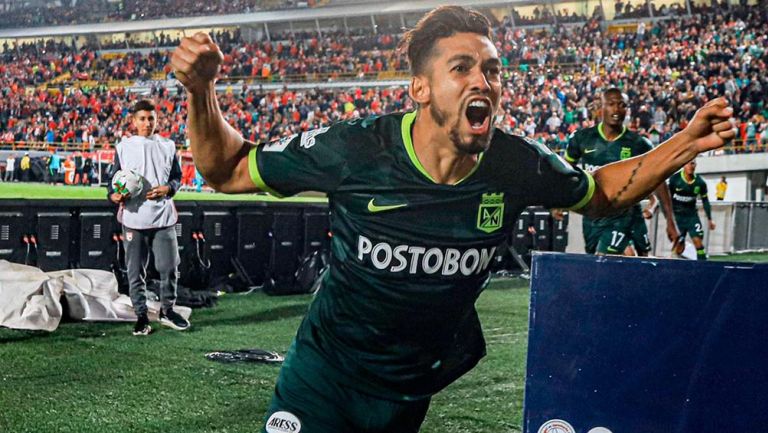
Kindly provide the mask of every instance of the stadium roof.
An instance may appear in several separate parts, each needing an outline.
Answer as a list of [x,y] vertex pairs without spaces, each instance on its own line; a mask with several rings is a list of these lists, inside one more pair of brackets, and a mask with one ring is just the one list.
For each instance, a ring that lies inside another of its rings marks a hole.
[[[27,28],[5,29],[0,30],[0,38],[30,38],[39,37],[136,32],[172,29],[220,27],[269,23],[305,21],[320,19],[419,12],[430,10],[445,3],[445,0],[424,0],[422,1],[399,1],[380,4],[367,4],[332,6],[310,9],[278,10],[239,14],[172,18],[139,21],[117,22]],[[514,4],[531,4],[531,0],[514,0],[510,1],[492,0],[453,0],[451,4],[479,7],[501,6],[508,7]]]

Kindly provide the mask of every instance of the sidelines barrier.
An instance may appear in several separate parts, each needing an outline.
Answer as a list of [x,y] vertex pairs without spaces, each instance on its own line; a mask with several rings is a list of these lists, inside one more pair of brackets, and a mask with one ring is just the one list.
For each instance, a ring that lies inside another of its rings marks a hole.
[[768,308],[768,264],[708,262],[552,254],[535,254],[533,260],[528,355],[524,410],[524,433],[579,433],[664,432],[687,433],[763,432],[768,424],[768,372],[766,368],[768,324],[765,313]]
[[569,238],[568,234],[569,212],[563,212],[563,218],[559,220],[553,218],[548,210],[540,207],[528,207],[521,212],[513,223],[512,229],[505,245],[498,249],[492,267],[493,272],[502,274],[519,273],[528,273],[531,261],[531,254],[535,251],[549,251],[564,252],[567,246]]
[[[329,249],[330,240],[328,204],[293,202],[289,203],[218,201],[176,201],[178,220],[175,227],[181,261],[179,271],[181,285],[199,289],[211,281],[226,277],[236,271],[238,261],[252,284],[260,285],[269,279],[279,283],[289,281],[298,268],[301,258],[317,250]],[[0,259],[40,266],[44,271],[83,268],[117,271],[125,269],[121,227],[116,218],[117,207],[104,200],[0,200]],[[564,251],[568,241],[568,213],[563,221],[554,221],[546,209],[533,207],[525,210],[514,223],[508,242],[509,249],[499,249],[496,271],[514,271],[517,267],[527,271],[532,251]],[[153,275],[154,264],[150,259],[149,276]]]
[[[181,260],[180,269],[180,283],[194,288],[208,281],[227,276],[235,271],[234,259],[238,259],[251,282],[256,285],[263,284],[266,274],[278,278],[288,278],[294,274],[302,257],[310,252],[329,248],[328,211],[327,203],[284,203],[214,201],[177,201],[176,206],[179,217],[175,227]],[[117,207],[105,201],[83,200],[0,200],[0,259],[37,266],[46,271],[79,268],[110,270],[124,268],[121,227],[116,218]],[[153,265],[150,259],[150,276]]]

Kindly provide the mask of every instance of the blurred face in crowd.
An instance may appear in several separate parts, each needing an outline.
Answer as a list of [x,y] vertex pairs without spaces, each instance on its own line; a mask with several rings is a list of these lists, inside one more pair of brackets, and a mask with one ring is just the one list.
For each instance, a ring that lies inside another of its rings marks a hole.
[[619,129],[621,128],[625,119],[627,111],[627,101],[623,94],[616,92],[610,92],[602,95],[602,122],[606,125],[612,128]]
[[132,123],[136,130],[137,135],[145,137],[149,137],[154,133],[157,123],[157,117],[155,111],[140,110],[134,113]]
[[449,136],[455,147],[461,152],[475,154],[485,151],[488,147],[493,133],[493,117],[498,111],[501,95],[501,65],[496,48],[487,37],[473,33],[459,33],[438,40],[432,50],[432,57],[425,71],[413,78],[412,91],[415,95],[414,99],[424,108],[428,109],[431,117],[438,128],[442,128]]

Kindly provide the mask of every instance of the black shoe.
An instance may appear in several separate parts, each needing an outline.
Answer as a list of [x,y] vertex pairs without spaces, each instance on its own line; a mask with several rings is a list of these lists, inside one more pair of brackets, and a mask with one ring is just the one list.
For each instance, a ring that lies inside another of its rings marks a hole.
[[145,336],[150,334],[152,330],[151,326],[149,324],[149,320],[146,313],[145,313],[138,316],[138,319],[134,327],[133,334],[135,336]]
[[171,309],[167,311],[160,313],[160,323],[165,326],[169,327],[176,330],[183,331],[187,329],[191,326],[189,322],[180,315]]

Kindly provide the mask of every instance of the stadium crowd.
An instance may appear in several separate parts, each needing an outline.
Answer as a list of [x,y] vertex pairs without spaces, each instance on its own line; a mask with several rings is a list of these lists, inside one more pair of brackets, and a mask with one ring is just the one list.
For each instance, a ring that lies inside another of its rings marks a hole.
[[[594,124],[596,91],[609,84],[621,87],[630,96],[628,126],[658,143],[683,128],[697,106],[720,94],[732,99],[745,151],[765,151],[768,144],[768,77],[764,73],[768,59],[768,7],[756,7],[699,10],[693,17],[640,24],[633,33],[607,33],[595,18],[577,27],[550,26],[542,29],[524,29],[503,21],[497,28],[497,39],[505,69],[505,88],[498,125],[505,130],[532,137],[561,150],[571,132]],[[230,85],[219,99],[229,121],[250,140],[263,141],[328,124],[337,120],[412,108],[404,87],[264,91],[258,84],[246,85],[239,78],[281,79],[287,76],[319,73],[360,75],[371,72],[405,69],[404,59],[395,49],[400,35],[387,33],[374,36],[334,34],[306,34],[282,35],[282,41],[245,42],[239,33],[220,32],[215,35],[225,55],[222,77]],[[126,79],[148,81],[158,74],[169,77],[168,51],[136,52],[121,56],[103,56],[93,49],[77,51],[66,45],[49,42],[44,46],[27,45],[4,53],[0,67],[0,142],[85,143],[87,148],[116,142],[127,129],[128,109],[138,96],[121,88],[109,88],[105,81]],[[155,84],[151,96],[162,111],[158,130],[181,145],[185,143],[186,102],[184,93]],[[70,80],[92,80],[70,91],[54,92],[28,87],[48,82],[69,73]]]
[[24,3],[0,14],[0,28],[11,28],[68,25],[90,23],[159,19],[177,17],[200,16],[247,13],[266,10],[293,8],[300,5],[313,6],[317,3],[313,0],[300,1],[290,0],[219,0],[211,1],[189,0],[156,0],[152,1],[128,0],[113,1],[103,0],[78,0],[73,4],[64,1],[59,5],[36,6]]

